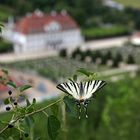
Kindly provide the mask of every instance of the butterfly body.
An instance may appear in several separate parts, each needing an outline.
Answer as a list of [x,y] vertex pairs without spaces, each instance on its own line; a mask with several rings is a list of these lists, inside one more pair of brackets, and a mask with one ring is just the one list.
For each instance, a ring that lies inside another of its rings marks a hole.
[[95,94],[94,93],[103,87],[106,83],[105,81],[97,80],[92,80],[94,81],[82,82],[79,83],[75,82],[72,81],[68,83],[64,83],[57,85],[57,88],[66,93],[72,96],[73,96],[73,97],[75,100],[76,104],[79,109],[79,116],[80,118],[81,106],[82,105],[83,105],[85,109],[86,114],[86,118],[88,117],[87,114],[87,107],[91,97],[93,97]]

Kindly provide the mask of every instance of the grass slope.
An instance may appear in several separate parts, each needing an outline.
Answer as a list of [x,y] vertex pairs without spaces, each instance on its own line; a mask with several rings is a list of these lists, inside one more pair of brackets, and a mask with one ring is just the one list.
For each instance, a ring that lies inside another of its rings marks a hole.
[[115,1],[120,3],[127,7],[131,7],[140,9],[140,0],[115,0]]

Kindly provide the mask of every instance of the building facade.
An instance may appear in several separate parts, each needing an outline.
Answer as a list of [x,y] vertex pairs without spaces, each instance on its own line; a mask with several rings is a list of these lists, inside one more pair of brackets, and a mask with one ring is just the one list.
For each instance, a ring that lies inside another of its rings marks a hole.
[[131,44],[138,46],[140,46],[140,31],[136,31],[138,32],[134,32],[131,37],[130,40]]
[[35,11],[34,13],[30,14],[28,14],[24,17],[23,17],[16,22],[15,23],[11,20],[10,19],[3,33],[3,37],[8,40],[14,43],[14,50],[17,54],[21,53],[25,53],[40,52],[50,50],[59,50],[63,48],[70,49],[72,49],[78,46],[83,43],[84,40],[81,34],[80,28],[79,27],[75,21],[66,11],[62,11],[61,13],[52,12],[51,14],[47,14],[47,15],[39,11]]

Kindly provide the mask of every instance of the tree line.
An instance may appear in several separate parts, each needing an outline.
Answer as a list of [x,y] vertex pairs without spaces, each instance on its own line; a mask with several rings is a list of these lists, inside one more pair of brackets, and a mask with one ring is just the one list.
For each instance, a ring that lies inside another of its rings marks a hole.
[[139,27],[140,21],[140,10],[131,8],[126,8],[123,10],[119,10],[112,8],[110,8],[106,6],[103,4],[103,0],[70,0],[72,1],[66,0],[32,0],[28,1],[20,0],[1,0],[1,5],[8,6],[9,6],[9,9],[12,8],[14,9],[14,14],[19,16],[20,15],[24,15],[28,12],[32,12],[36,9],[39,9],[45,12],[49,12],[53,10],[60,11],[63,9],[67,10],[69,14],[71,14],[76,20],[80,25],[80,26],[84,28],[97,27],[101,26],[101,25],[110,23],[113,24],[119,24],[130,27],[131,28],[140,29],[140,25]]

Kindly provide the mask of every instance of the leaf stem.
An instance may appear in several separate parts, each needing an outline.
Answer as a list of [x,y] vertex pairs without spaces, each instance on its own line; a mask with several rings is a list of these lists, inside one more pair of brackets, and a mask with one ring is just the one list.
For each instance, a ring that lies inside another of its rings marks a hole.
[[48,112],[42,111],[45,115],[46,116],[48,117],[49,115],[46,113]]
[[[61,98],[56,101],[50,104],[49,105],[39,109],[27,114],[25,114],[16,118],[12,123],[13,124],[17,122],[19,120],[25,117],[31,116],[36,114],[40,112],[42,112],[48,108],[61,101],[62,101],[63,98]],[[8,125],[10,124],[6,125],[1,131],[0,129],[0,134],[1,134],[8,129]]]

